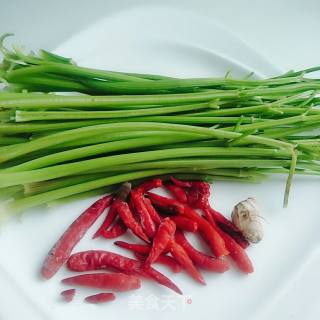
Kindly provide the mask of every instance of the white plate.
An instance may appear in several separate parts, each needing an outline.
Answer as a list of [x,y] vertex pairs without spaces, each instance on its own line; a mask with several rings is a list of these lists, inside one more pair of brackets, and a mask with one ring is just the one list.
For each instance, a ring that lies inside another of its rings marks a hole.
[[[64,268],[50,281],[40,280],[39,269],[48,250],[65,229],[94,199],[79,202],[48,210],[35,210],[18,221],[12,221],[1,230],[0,237],[0,320],[28,319],[40,320],[89,319],[162,319],[205,319],[217,318],[221,320],[236,319],[316,319],[320,312],[317,299],[320,280],[318,269],[320,261],[319,242],[320,206],[317,200],[319,196],[319,179],[296,176],[291,194],[289,209],[281,209],[285,177],[275,177],[264,184],[254,185],[235,183],[216,183],[213,188],[215,207],[228,215],[234,204],[249,196],[255,196],[265,217],[265,237],[261,244],[249,248],[248,252],[255,266],[255,274],[245,276],[234,269],[222,275],[204,273],[207,283],[206,287],[199,286],[183,274],[172,275],[159,267],[183,289],[185,296],[180,298],[163,288],[144,281],[142,289],[134,293],[119,294],[114,303],[98,307],[81,302],[90,291],[80,290],[73,303],[65,304],[60,301],[59,294],[64,288],[59,280],[70,274]],[[158,73],[176,76],[222,76],[230,68],[235,76],[242,76],[253,70],[259,76],[271,76],[279,71],[244,43],[209,20],[174,7],[149,5],[118,12],[83,31],[59,47],[58,52],[72,57],[81,65],[125,71]],[[91,236],[101,219],[74,250],[97,249],[117,250],[110,241],[90,240]],[[152,300],[158,303],[152,305]]]

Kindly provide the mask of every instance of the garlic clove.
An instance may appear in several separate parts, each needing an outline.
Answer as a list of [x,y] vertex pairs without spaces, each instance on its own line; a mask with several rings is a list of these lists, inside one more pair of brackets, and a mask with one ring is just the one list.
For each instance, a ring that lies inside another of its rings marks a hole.
[[260,213],[256,202],[254,198],[249,198],[245,200],[238,203],[234,208],[231,215],[232,221],[239,229],[247,240],[253,243],[259,242],[263,237],[263,227],[261,222]]

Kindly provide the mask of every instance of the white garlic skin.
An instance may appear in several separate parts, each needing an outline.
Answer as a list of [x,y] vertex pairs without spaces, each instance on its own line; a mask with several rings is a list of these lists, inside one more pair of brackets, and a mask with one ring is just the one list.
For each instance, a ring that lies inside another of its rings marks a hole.
[[239,230],[242,231],[244,237],[249,241],[253,243],[259,242],[263,237],[263,227],[261,223],[261,218],[257,204],[254,198],[249,198],[245,200],[238,203],[234,208],[231,215],[232,221]]

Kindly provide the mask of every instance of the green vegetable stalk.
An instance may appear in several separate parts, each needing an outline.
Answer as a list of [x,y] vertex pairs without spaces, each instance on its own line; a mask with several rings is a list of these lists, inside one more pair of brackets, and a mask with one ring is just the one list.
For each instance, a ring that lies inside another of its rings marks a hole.
[[41,49],[38,54],[24,52],[16,45],[10,50],[3,45],[5,35],[0,38],[0,49],[3,55],[0,72],[4,87],[0,92],[0,196],[10,214],[23,211],[34,206],[63,202],[108,192],[124,181],[135,181],[159,175],[167,177],[173,174],[183,177],[213,181],[221,180],[256,183],[262,181],[273,174],[284,174],[288,175],[283,206],[287,205],[294,174],[320,176],[320,114],[319,79],[309,78],[306,74],[319,70],[320,66],[265,79],[235,79],[229,76],[222,78],[192,78],[184,79],[156,75],[93,69],[77,65],[73,60]]

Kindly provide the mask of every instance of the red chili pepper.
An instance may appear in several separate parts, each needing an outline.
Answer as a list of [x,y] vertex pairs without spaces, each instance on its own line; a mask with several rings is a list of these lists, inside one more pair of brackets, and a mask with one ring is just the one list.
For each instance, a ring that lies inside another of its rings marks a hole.
[[189,205],[194,208],[200,209],[204,208],[207,204],[209,200],[210,194],[210,186],[208,183],[200,181],[193,181],[192,184],[191,188],[187,191],[188,203]]
[[192,186],[192,182],[190,181],[186,181],[178,179],[173,176],[171,176],[170,179],[174,184],[180,187],[185,188],[190,188]]
[[241,247],[245,249],[249,246],[249,241],[245,239],[240,230],[230,221],[226,218],[219,212],[207,205],[207,207],[203,210],[210,223],[212,223],[212,222],[209,217],[214,220],[218,227],[226,233],[230,235]]
[[140,222],[144,231],[148,237],[152,239],[154,236],[156,232],[156,228],[154,223],[150,215],[148,210],[145,205],[143,201],[143,194],[139,192],[132,190],[131,193],[131,199],[136,212],[139,216],[140,218]]
[[127,242],[121,241],[115,241],[114,244],[122,248],[127,249],[134,252],[146,255],[147,254],[150,252],[150,248],[152,248],[148,245],[138,244],[132,244]]
[[117,199],[119,199],[125,201],[131,191],[131,183],[127,182],[126,182],[122,184],[121,185],[118,190],[114,193],[114,198],[109,210],[104,221],[100,227],[97,231],[93,236],[93,239],[98,237],[102,235],[104,231],[106,231],[112,224],[115,220],[117,215],[116,205]]
[[177,230],[176,234],[175,239],[178,244],[181,245],[191,259],[194,263],[196,265],[203,269],[207,270],[207,271],[223,273],[229,269],[229,265],[228,261],[221,259],[217,259],[205,254],[198,250],[193,247],[188,241],[185,236],[183,232]]
[[243,248],[231,237],[227,234],[222,231],[219,230],[220,235],[221,235],[225,242],[226,246],[228,249],[230,253],[231,258],[234,260],[240,270],[245,273],[251,273],[254,271],[252,263],[250,259]]
[[67,260],[76,244],[78,243],[87,231],[93,224],[97,219],[110,204],[112,200],[112,196],[110,195],[102,198],[97,201],[82,213],[69,227],[53,247],[48,254],[46,259],[42,267],[41,272],[42,276],[47,279],[51,278],[60,268]]
[[85,301],[90,302],[88,303],[96,304],[108,302],[113,301],[117,298],[116,297],[113,293],[97,293],[99,294],[92,295],[85,298]]
[[128,228],[120,218],[119,217],[112,227],[108,230],[104,230],[101,235],[103,238],[110,239],[114,239],[119,237],[125,233],[127,233],[126,232]]
[[212,227],[210,223],[198,215],[198,213],[186,205],[184,205],[179,202],[175,200],[171,199],[149,192],[148,193],[151,201],[154,205],[158,206],[162,209],[172,213],[179,214],[188,218],[194,221],[198,224],[198,229],[202,231],[206,235],[206,239],[215,256],[218,258],[225,255],[229,253],[225,246],[224,241],[214,228]]
[[167,198],[151,192],[148,192],[147,194],[151,201],[154,206],[170,214],[182,214],[184,211],[184,205],[179,202],[173,199]]
[[89,287],[104,290],[125,291],[133,290],[141,288],[141,283],[139,278],[137,276],[120,273],[94,273],[92,274],[83,274],[67,278],[62,280],[62,283],[70,285],[76,285]]
[[229,254],[229,252],[226,247],[223,239],[221,236],[210,223],[200,216],[199,216],[197,212],[185,205],[184,210],[185,208],[183,215],[194,221],[198,223],[198,229],[207,242],[216,258],[220,258],[221,257]]
[[157,232],[153,240],[153,242],[148,256],[145,262],[145,267],[150,267],[150,266],[160,255],[166,249],[169,242],[174,236],[176,228],[176,226],[174,222],[169,218],[165,218],[161,223],[158,228]]
[[142,262],[111,252],[99,250],[91,250],[82,252],[71,255],[67,262],[67,266],[70,270],[79,272],[112,268],[116,269],[124,273],[137,275],[146,277],[154,280],[160,284],[165,286],[182,295],[182,291],[169,279],[158,271],[151,267],[147,269],[142,269]]
[[102,224],[93,236],[92,239],[102,236],[102,235],[112,224],[115,220],[118,213],[117,214],[116,205],[116,200],[114,200],[111,205],[109,210],[103,223]]
[[196,232],[198,228],[198,223],[188,218],[181,216],[174,216],[169,218],[174,221],[176,223],[177,229],[179,229],[191,232]]
[[207,208],[203,208],[202,210],[204,214],[205,219],[213,226],[217,225],[216,224],[214,219],[211,213]]
[[[155,262],[156,263],[158,263],[168,267],[172,272],[177,273],[181,272],[182,269],[180,265],[171,257],[163,254],[159,256]],[[134,252],[134,254],[138,260],[143,261],[145,261],[146,257],[146,255],[136,252]]]
[[159,178],[154,178],[156,179],[148,180],[143,182],[137,187],[137,191],[142,193],[143,194],[152,189],[157,188],[162,186],[162,180]]
[[150,267],[151,268],[144,269],[141,274],[141,275],[145,276],[154,280],[160,284],[167,287],[172,290],[179,294],[183,294],[179,287],[172,282],[171,280],[155,269]]
[[192,261],[182,246],[181,246],[173,240],[171,240],[169,244],[170,248],[170,251],[172,255],[186,271],[190,276],[198,282],[204,285],[206,284],[205,281],[199,271],[197,270]]
[[185,190],[183,188],[176,185],[175,184],[165,183],[164,185],[166,189],[168,189],[176,199],[182,203],[187,203],[187,194]]
[[75,289],[69,289],[64,291],[63,292],[62,290],[61,295],[65,302],[71,302],[73,299],[75,295],[76,291]]
[[134,218],[132,213],[127,203],[123,201],[119,200],[116,205],[117,211],[120,217],[127,227],[137,236],[141,239],[147,242],[149,242],[149,238],[148,237],[144,232],[140,225],[138,223]]
[[150,199],[143,197],[143,201],[152,219],[156,226],[158,226],[161,222],[162,219],[156,210],[153,206],[150,200]]
[[137,221],[139,218],[134,209],[133,200],[132,202],[131,196],[128,202],[127,200],[127,202],[129,207],[132,213],[132,214]]
[[[133,252],[139,253],[144,255],[148,255],[150,251],[151,247],[150,245],[136,244],[134,244],[122,241],[115,241],[114,244],[122,248],[129,250]],[[163,253],[164,254],[168,252],[168,249],[166,248]]]
[[160,255],[156,261],[156,263],[158,263],[169,267],[173,273],[178,273],[182,271],[182,268],[180,264],[173,258],[169,256],[165,255]]
[[105,269],[112,268],[116,269],[124,273],[131,274],[139,274],[141,265],[136,260],[128,258],[119,254],[107,251],[99,250],[89,250],[87,251],[79,252],[71,255],[67,262],[67,266],[69,270],[78,272],[82,272],[94,270],[101,270]]

